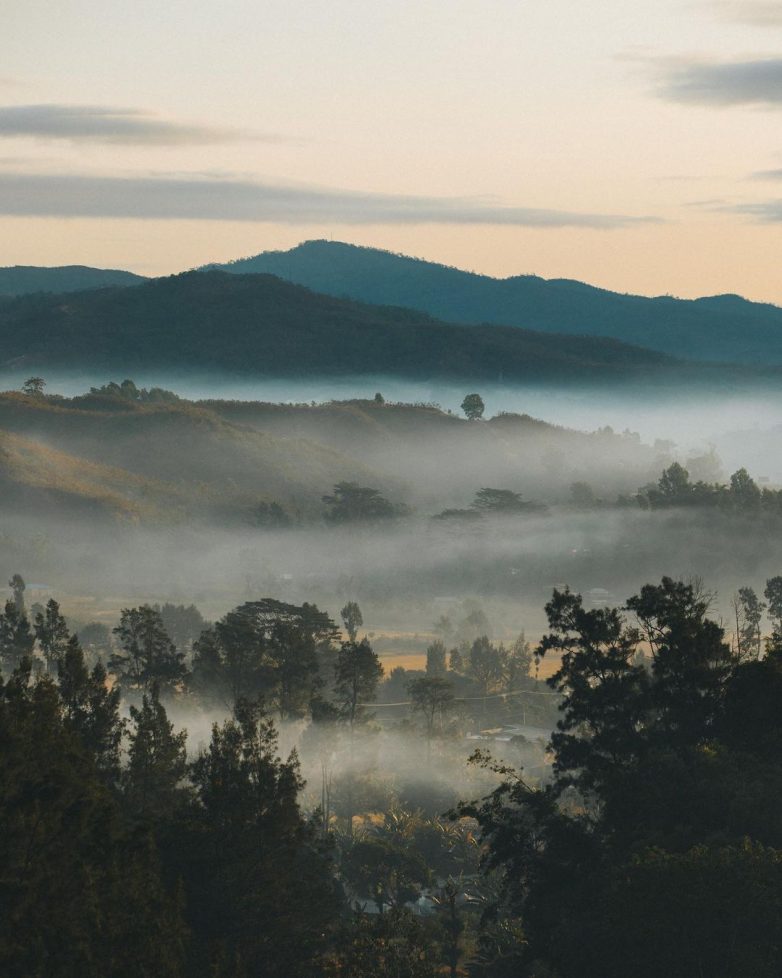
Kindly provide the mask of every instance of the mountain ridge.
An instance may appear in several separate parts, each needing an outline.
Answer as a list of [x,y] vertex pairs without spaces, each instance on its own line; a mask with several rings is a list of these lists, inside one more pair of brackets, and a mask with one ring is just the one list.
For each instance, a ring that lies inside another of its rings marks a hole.
[[34,294],[0,302],[0,342],[5,366],[41,371],[56,368],[98,368],[130,374],[144,369],[209,370],[247,376],[274,377],[345,376],[371,374],[416,378],[452,378],[466,381],[565,380],[589,382],[670,376],[680,372],[704,376],[714,374],[710,369],[682,363],[662,354],[601,337],[556,335],[513,327],[449,324],[414,310],[373,305],[322,295],[270,275],[236,275],[213,271],[191,272],[130,287],[112,287],[63,295]]
[[768,303],[758,303],[730,293],[687,300],[668,296],[647,297],[607,290],[571,279],[544,279],[531,274],[497,278],[387,251],[343,243],[317,240],[303,243],[287,251],[269,251],[228,263],[203,266],[232,274],[271,273],[325,294],[347,296],[359,301],[414,308],[449,322],[468,324],[496,324],[578,335],[604,336],[680,358],[717,362],[768,363],[769,342],[776,362],[782,363],[782,308]]
[[35,266],[15,265],[0,268],[0,296],[16,296],[41,292],[50,293],[65,293],[115,285],[127,285],[138,284],[147,280],[144,276],[118,269],[105,269],[82,265],[50,266]]

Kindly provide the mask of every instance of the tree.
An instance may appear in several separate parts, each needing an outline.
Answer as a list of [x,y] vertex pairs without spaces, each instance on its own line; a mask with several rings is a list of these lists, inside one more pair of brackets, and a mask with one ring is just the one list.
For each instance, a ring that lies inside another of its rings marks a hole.
[[[782,769],[778,760],[782,743],[782,673],[775,659],[737,661],[726,644],[722,628],[707,616],[709,599],[697,585],[665,578],[657,585],[647,584],[621,608],[585,609],[580,595],[556,590],[546,608],[550,628],[540,644],[540,656],[556,650],[561,666],[548,682],[561,696],[561,719],[549,745],[554,755],[553,780],[537,788],[516,772],[481,755],[478,759],[503,779],[482,804],[461,806],[461,811],[478,818],[487,852],[486,867],[503,872],[501,908],[524,921],[524,945],[518,945],[512,972],[504,972],[500,958],[478,974],[554,973],[564,978],[707,974],[776,974],[781,964],[777,931],[782,928],[782,906],[762,895],[774,892],[782,819],[764,814],[782,789]],[[744,913],[765,918],[759,930],[743,925]],[[662,932],[672,936],[661,944],[656,937]]]
[[385,404],[385,400],[381,392],[376,392],[374,396],[374,403],[380,405]]
[[724,629],[707,617],[709,598],[701,594],[697,585],[663,578],[660,585],[644,585],[639,594],[627,600],[627,608],[636,615],[643,635],[651,650],[654,699],[658,722],[670,740],[696,744],[707,736],[708,725],[712,722],[731,663],[730,648],[724,640]]
[[196,606],[192,604],[188,606],[166,603],[161,606],[157,605],[152,606],[155,611],[159,613],[162,624],[174,645],[182,652],[190,652],[195,642],[207,626],[207,623]]
[[447,672],[446,656],[447,654],[445,645],[442,641],[438,640],[429,645],[426,650],[426,673],[428,677],[445,676]]
[[239,701],[230,720],[213,726],[211,741],[191,767],[194,798],[188,814],[181,819],[176,846],[172,851],[171,873],[182,878],[187,894],[187,921],[193,935],[194,955],[206,975],[217,961],[240,961],[243,973],[268,978],[309,978],[315,971],[315,958],[321,953],[340,904],[327,853],[317,839],[314,825],[303,818],[297,798],[303,784],[295,754],[284,761],[277,756],[277,733],[271,720],[257,702]]
[[57,662],[59,691],[63,706],[63,717],[65,725],[77,735],[81,743],[92,758],[99,774],[106,784],[114,785],[119,781],[121,744],[124,731],[124,722],[119,715],[120,693],[119,687],[109,688],[106,670],[99,662],[89,672],[78,639],[74,636],[68,641],[64,654]]
[[473,421],[481,419],[484,413],[485,407],[484,403],[480,395],[476,393],[472,393],[466,395],[461,405],[461,409],[465,414],[468,420]]
[[427,742],[427,760],[431,761],[431,744],[436,727],[442,732],[444,715],[451,709],[454,701],[453,684],[447,679],[440,677],[428,677],[424,676],[411,680],[408,686],[412,709],[421,714],[424,720]]
[[47,603],[43,612],[39,612],[35,615],[34,626],[35,635],[46,662],[48,671],[53,672],[64,654],[70,637],[66,619],[61,615],[59,605],[54,599],[50,599]]
[[534,660],[534,653],[523,632],[517,638],[507,653],[504,664],[504,682],[506,690],[510,693],[515,692],[524,686],[529,679],[531,667]]
[[768,603],[768,612],[771,619],[774,631],[778,632],[782,635],[782,576],[776,576],[767,580],[764,595]]
[[507,666],[507,652],[503,647],[493,645],[486,636],[481,636],[473,642],[467,663],[466,674],[477,683],[484,698],[484,710],[485,708],[485,698],[490,692],[501,684]]
[[2,868],[2,913],[0,917],[0,974],[10,976],[62,976],[66,978],[135,978],[142,975],[183,978],[183,949],[186,938],[177,901],[164,885],[150,831],[130,824],[116,795],[105,785],[77,731],[67,720],[55,684],[47,676],[31,685],[28,672],[17,673],[0,686],[0,861]]
[[761,491],[744,467],[731,474],[730,481],[730,496],[739,509],[751,511],[760,507],[761,501]]
[[476,494],[472,506],[476,511],[486,514],[493,514],[500,515],[521,513],[540,510],[544,508],[538,504],[524,501],[519,493],[506,489],[482,488]]
[[340,614],[350,642],[355,642],[357,637],[358,630],[363,624],[363,617],[359,605],[354,601],[349,601],[341,610]]
[[735,640],[739,657],[752,656],[758,658],[761,653],[761,624],[763,612],[766,606],[760,601],[752,587],[741,587],[733,597],[732,602],[736,627]]
[[109,667],[123,684],[137,691],[149,691],[156,682],[161,689],[173,692],[184,679],[186,674],[183,654],[176,649],[164,627],[160,613],[147,604],[136,608],[122,610],[119,624],[113,629],[120,647],[110,658]]
[[464,670],[464,658],[459,648],[455,647],[449,651],[449,671],[457,675],[463,674]]
[[674,461],[662,474],[658,482],[658,492],[668,503],[678,503],[686,501],[691,494],[691,485],[689,481],[689,472],[680,464]]
[[46,383],[44,379],[40,377],[30,377],[22,385],[22,392],[26,395],[34,397],[42,397]]
[[378,684],[383,675],[383,668],[377,655],[366,638],[358,643],[353,640],[342,643],[336,659],[334,691],[341,718],[348,724],[352,735],[355,725],[366,720],[365,704],[374,700]]
[[32,655],[35,642],[35,637],[30,628],[30,624],[22,609],[20,613],[18,602],[6,601],[4,614],[0,614],[0,665],[5,673],[9,674],[18,668],[25,659],[29,659]]
[[24,580],[20,574],[14,574],[9,582],[9,586],[12,591],[12,599],[19,615],[23,617],[26,613],[24,593],[26,589],[26,585]]
[[169,722],[166,711],[160,700],[157,686],[153,685],[151,692],[143,695],[141,709],[130,706],[131,728],[129,738],[128,763],[125,773],[126,794],[135,810],[144,815],[157,819],[170,817],[176,806],[187,767],[186,746],[187,732],[174,733],[173,724]]
[[241,698],[261,696],[278,710],[282,719],[303,717],[322,682],[323,665],[332,661],[337,630],[334,622],[314,605],[296,606],[268,598],[244,604],[232,610],[199,638],[194,649],[192,684],[202,696],[229,705]]
[[327,508],[324,514],[326,521],[335,524],[362,522],[370,522],[395,518],[406,513],[406,508],[392,503],[383,497],[379,489],[360,486],[358,483],[345,481],[336,484],[331,495],[321,497]]

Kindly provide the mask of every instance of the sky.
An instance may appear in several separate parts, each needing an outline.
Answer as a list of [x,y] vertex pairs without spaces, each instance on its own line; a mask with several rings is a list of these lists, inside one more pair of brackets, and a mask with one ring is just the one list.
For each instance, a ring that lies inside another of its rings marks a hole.
[[376,246],[497,276],[533,273],[549,278],[575,278],[622,292],[689,297],[728,292],[782,305],[782,0],[339,0],[153,0],[0,0],[0,264],[86,264],[158,275],[323,238]]

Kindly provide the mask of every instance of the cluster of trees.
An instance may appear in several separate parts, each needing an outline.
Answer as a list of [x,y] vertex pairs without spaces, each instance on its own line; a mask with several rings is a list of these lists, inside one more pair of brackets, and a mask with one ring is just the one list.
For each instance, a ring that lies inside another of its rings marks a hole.
[[322,500],[325,505],[324,517],[329,524],[340,524],[383,521],[409,514],[409,509],[401,504],[395,504],[386,499],[378,489],[361,486],[355,482],[345,481],[335,485],[332,493],[323,496]]
[[[522,636],[509,648],[490,641],[488,621],[477,607],[456,624],[441,618],[422,673],[407,679],[406,692],[429,746],[465,689],[484,697],[526,688],[534,659],[554,655],[559,668],[547,682],[560,710],[548,777],[537,779],[479,752],[475,759],[497,785],[485,798],[458,805],[449,819],[379,805],[370,792],[376,730],[371,711],[384,673],[354,601],[344,605],[341,629],[319,608],[265,599],[241,604],[211,626],[182,606],[125,608],[114,631],[112,657],[93,666],[53,600],[27,617],[24,580],[15,574],[0,625],[0,893],[0,973],[12,976],[154,976],[162,978],[329,978],[469,976],[476,978],[619,978],[778,976],[782,962],[782,576],[768,579],[761,599],[750,586],[737,590],[733,639],[710,615],[710,598],[698,585],[667,579],[645,586],[621,608],[588,609],[578,594],[558,589],[546,607],[549,629],[534,651]],[[301,750],[319,758],[322,776],[317,810],[302,809],[303,780],[296,752],[281,758],[275,722],[302,722]],[[176,730],[166,710],[190,697],[224,715],[199,753],[188,755],[186,732]],[[180,627],[187,653],[172,642],[163,613]],[[429,777],[438,774],[429,750]]]
[[186,758],[184,733],[175,733],[155,689],[131,709],[128,722],[119,717],[119,693],[86,669],[79,645],[71,644],[54,677],[33,678],[28,657],[0,685],[0,782],[0,850],[4,912],[0,917],[0,970],[5,976],[179,976],[311,975],[310,964],[330,948],[329,939],[336,932],[342,901],[327,850],[296,801],[301,784],[296,758],[278,758],[274,726],[257,703],[241,700],[231,719],[213,727],[210,745],[192,762]]
[[[119,384],[113,381],[99,387],[91,387],[88,396],[107,398],[118,398],[125,401],[132,401],[142,403],[171,403],[181,399],[175,393],[159,387],[147,388],[139,388],[132,379],[126,379]],[[35,376],[27,379],[22,385],[21,389],[24,394],[34,397],[43,397],[46,381],[41,377]]]
[[[136,976],[187,978],[416,976],[430,978],[447,966],[455,976],[466,909],[457,904],[464,873],[477,874],[478,844],[470,825],[398,811],[382,821],[354,818],[361,796],[349,778],[341,809],[347,814],[344,833],[330,816],[327,779],[321,810],[306,816],[299,805],[303,782],[297,754],[281,759],[271,708],[284,720],[311,714],[308,733],[318,740],[327,767],[339,734],[351,755],[359,753],[371,720],[367,706],[374,698],[383,670],[367,639],[360,637],[361,609],[351,601],[342,610],[344,641],[332,621],[313,605],[289,606],[269,599],[240,606],[206,629],[194,645],[191,673],[162,626],[161,611],[149,605],[122,611],[109,676],[100,662],[90,670],[83,650],[52,600],[29,623],[24,605],[24,581],[16,575],[2,621],[0,697],[0,850],[4,912],[0,921],[0,973],[11,976]],[[195,688],[214,698],[234,698],[230,718],[212,726],[210,742],[195,756],[187,756],[187,732],[174,730],[165,704]],[[409,904],[427,894],[430,912],[424,920],[413,915]],[[124,717],[120,695],[130,700]]]
[[119,398],[123,400],[144,403],[171,403],[179,400],[178,395],[165,389],[157,387],[149,388],[138,388],[134,381],[130,379],[126,379],[119,384],[111,382],[100,387],[90,387],[90,395],[96,396]]
[[523,500],[521,493],[508,489],[484,487],[477,491],[469,509],[449,508],[436,515],[433,519],[444,520],[466,520],[470,521],[479,520],[486,517],[500,517],[524,515],[547,512],[547,507],[539,503]]
[[562,695],[562,716],[552,740],[553,778],[545,785],[532,785],[520,772],[495,764],[503,781],[487,799],[460,808],[478,820],[487,846],[486,863],[504,876],[497,913],[524,936],[485,946],[476,974],[484,976],[527,975],[573,978],[728,976],[776,976],[782,966],[782,824],[778,802],[782,778],[782,622],[776,617],[764,650],[752,638],[737,656],[722,627],[708,616],[709,600],[697,586],[664,578],[659,585],[647,585],[622,608],[586,610],[579,595],[557,590],[546,608],[550,630],[540,643],[539,655],[556,654],[561,664],[549,684]]
[[744,467],[731,474],[728,484],[706,482],[702,480],[691,482],[688,470],[679,463],[675,462],[662,472],[658,483],[640,489],[636,497],[641,508],[655,510],[688,507],[715,508],[728,513],[745,514],[768,513],[778,515],[782,512],[782,491],[758,486]]

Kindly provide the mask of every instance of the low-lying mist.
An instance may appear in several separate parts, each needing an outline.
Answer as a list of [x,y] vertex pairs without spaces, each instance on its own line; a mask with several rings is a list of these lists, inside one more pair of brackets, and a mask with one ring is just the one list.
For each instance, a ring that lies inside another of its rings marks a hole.
[[[655,440],[673,441],[682,453],[701,453],[714,446],[728,473],[744,465],[759,477],[782,482],[782,453],[778,451],[782,435],[782,392],[767,384],[749,383],[744,387],[705,387],[657,384],[625,386],[530,385],[478,384],[489,417],[501,411],[528,414],[551,423],[589,432],[608,426],[619,432],[627,430],[638,433],[643,441],[653,445]],[[371,398],[380,391],[387,401],[436,403],[456,414],[469,385],[438,381],[426,382],[378,376],[313,379],[251,379],[209,374],[135,373],[133,379],[141,386],[160,386],[190,400],[215,399],[307,404],[355,398]],[[73,396],[106,382],[106,376],[55,372],[47,377],[47,392]],[[0,377],[0,387],[17,390],[28,376],[22,371],[5,371]]]
[[195,602],[206,616],[213,619],[241,601],[268,596],[295,603],[312,601],[334,615],[346,600],[358,600],[374,630],[420,633],[418,648],[422,652],[435,619],[467,598],[476,598],[487,608],[498,635],[539,634],[544,626],[543,607],[554,586],[568,585],[595,604],[620,603],[644,583],[668,574],[683,579],[702,577],[719,595],[721,612],[728,616],[730,595],[739,584],[758,585],[781,570],[777,539],[762,520],[730,520],[712,512],[645,512],[631,508],[610,511],[558,512],[456,525],[414,517],[390,527],[299,527],[286,530],[106,527],[83,522],[4,520],[0,556],[8,574],[19,569],[42,597],[51,594],[81,618],[110,618],[121,605],[156,601]]

